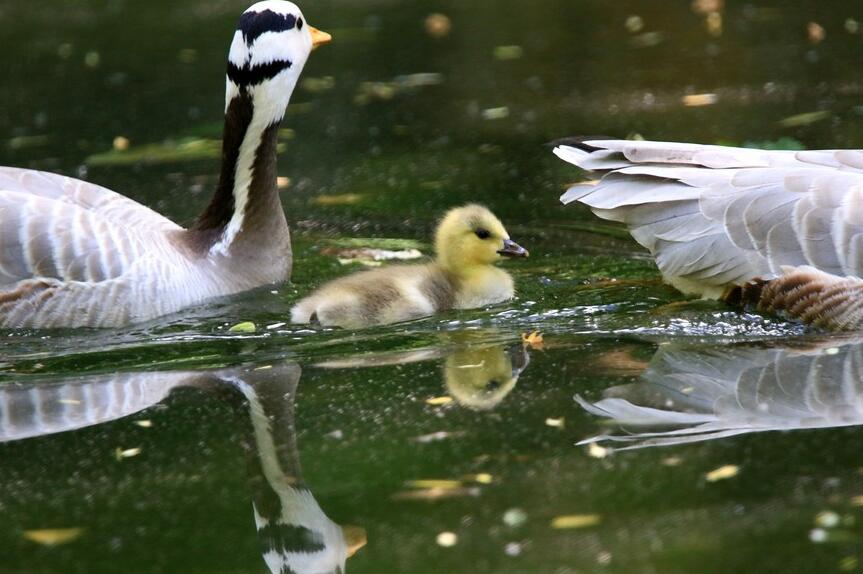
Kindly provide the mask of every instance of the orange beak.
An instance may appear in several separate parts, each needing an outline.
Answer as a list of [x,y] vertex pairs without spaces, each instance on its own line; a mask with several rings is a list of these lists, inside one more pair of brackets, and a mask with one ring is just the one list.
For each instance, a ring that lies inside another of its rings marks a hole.
[[314,27],[309,26],[309,31],[311,36],[312,42],[312,50],[323,44],[328,43],[332,40],[332,36],[328,33],[322,31]]

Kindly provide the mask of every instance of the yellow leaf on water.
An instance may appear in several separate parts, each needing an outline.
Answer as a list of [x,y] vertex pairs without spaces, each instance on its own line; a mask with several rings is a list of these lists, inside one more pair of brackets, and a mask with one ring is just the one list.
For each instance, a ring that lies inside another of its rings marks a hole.
[[365,197],[361,194],[355,193],[345,193],[343,194],[338,194],[328,195],[324,194],[315,196],[311,199],[311,203],[319,205],[329,206],[336,205],[353,205],[358,203]]
[[832,115],[830,111],[823,110],[821,111],[817,111],[798,114],[783,119],[778,122],[779,127],[789,128],[805,126],[820,121],[827,119]]
[[725,465],[707,473],[705,477],[708,482],[714,482],[734,477],[739,473],[739,466],[735,465]]
[[76,539],[82,535],[85,530],[84,528],[77,527],[75,528],[38,529],[24,531],[22,536],[26,539],[45,546],[53,546],[67,543]]
[[444,479],[419,479],[417,480],[412,480],[406,481],[405,485],[410,488],[425,489],[433,488],[446,489],[453,489],[462,487],[462,482],[458,480]]
[[115,451],[115,458],[119,461],[125,458],[130,458],[136,456],[140,454],[142,450],[140,447],[125,449],[121,449],[118,447]]
[[570,529],[583,528],[596,525],[601,522],[601,516],[594,514],[588,514],[584,515],[564,515],[555,517],[551,522],[551,527],[555,529]]
[[248,321],[244,321],[246,322],[241,322],[234,325],[227,330],[232,333],[253,333],[256,331],[256,327],[255,323]]
[[544,348],[544,339],[542,334],[538,331],[534,331],[530,333],[526,333],[522,334],[522,340],[523,344],[532,348],[539,350]]
[[718,96],[714,93],[704,93],[702,94],[692,94],[683,96],[682,101],[683,104],[688,107],[700,107],[714,104],[718,102]]
[[439,406],[448,404],[453,402],[453,398],[449,396],[442,396],[438,397],[435,397],[427,399],[426,403],[432,406]]

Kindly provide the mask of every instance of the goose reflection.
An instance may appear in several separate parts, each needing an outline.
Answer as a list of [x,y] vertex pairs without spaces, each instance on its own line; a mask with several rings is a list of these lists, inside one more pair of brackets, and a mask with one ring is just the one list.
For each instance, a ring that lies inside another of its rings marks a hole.
[[432,347],[400,352],[368,353],[342,359],[320,362],[315,366],[326,368],[352,368],[375,367],[444,359],[442,367],[444,384],[448,393],[461,405],[473,410],[492,410],[514,390],[522,372],[529,366],[530,357],[523,344],[479,343],[459,339],[456,346]]
[[327,517],[302,479],[296,442],[294,402],[301,374],[299,365],[285,364],[259,369],[229,369],[205,372],[149,372],[90,376],[61,381],[44,379],[0,384],[0,443],[70,431],[130,416],[161,403],[178,387],[194,387],[214,392],[248,415],[250,422],[246,447],[255,522],[265,564],[275,574],[334,574],[344,572],[346,559],[365,544],[365,532],[359,527],[341,527]]
[[620,450],[698,442],[756,432],[863,425],[863,338],[798,342],[776,347],[752,346],[703,347],[672,344],[659,348],[638,383],[609,388],[602,400],[591,403],[576,395],[577,402],[590,413],[610,419],[628,431],[589,438],[578,444],[606,441],[622,443]]

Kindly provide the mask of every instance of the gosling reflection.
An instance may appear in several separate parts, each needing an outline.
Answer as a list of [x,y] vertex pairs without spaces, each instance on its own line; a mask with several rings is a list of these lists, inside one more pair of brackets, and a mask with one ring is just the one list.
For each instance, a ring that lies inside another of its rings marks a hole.
[[319,574],[344,572],[346,559],[365,544],[365,532],[359,527],[342,527],[328,518],[302,480],[296,441],[294,403],[302,369],[294,363],[260,369],[229,369],[205,372],[153,372],[90,376],[61,381],[44,379],[0,384],[0,443],[60,433],[97,425],[133,415],[163,402],[176,388],[193,387],[211,392],[240,409],[250,422],[246,450],[249,463],[249,483],[252,493],[254,519],[265,563],[274,574]]
[[443,371],[445,384],[450,395],[463,406],[476,410],[490,410],[497,406],[514,388],[521,374],[529,365],[529,355],[524,347],[519,344],[506,349],[503,345],[476,349],[472,348],[462,349],[454,352],[445,359]]
[[672,345],[659,349],[638,383],[608,389],[603,399],[592,404],[577,395],[576,400],[590,413],[610,419],[627,429],[628,433],[602,435],[584,440],[581,444],[602,441],[624,443],[620,450],[691,443],[763,431],[825,428],[863,424],[863,338],[790,344],[780,347],[731,346],[725,348]]
[[343,527],[329,519],[303,481],[296,441],[295,418],[295,400],[302,369],[296,365],[254,372],[254,377],[234,378],[228,380],[245,398],[241,405],[250,415],[252,437],[247,446],[254,516],[264,561],[273,574],[335,574],[344,572],[346,559],[366,543],[365,533],[361,528],[349,526]]
[[502,344],[473,344],[468,340],[459,340],[459,345],[454,347],[432,347],[400,352],[370,353],[341,359],[322,362],[314,366],[326,368],[357,368],[407,364],[444,358],[443,365],[443,379],[447,391],[460,405],[475,410],[492,410],[514,390],[520,376],[530,362],[529,354],[523,344],[506,345]]

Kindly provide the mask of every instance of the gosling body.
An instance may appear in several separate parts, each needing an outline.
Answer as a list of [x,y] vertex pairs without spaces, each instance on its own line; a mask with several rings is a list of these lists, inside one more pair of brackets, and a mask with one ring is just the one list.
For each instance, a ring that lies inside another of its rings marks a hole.
[[510,275],[492,264],[507,256],[527,256],[528,252],[512,241],[500,221],[486,208],[478,205],[469,205],[449,211],[437,228],[435,241],[437,254],[435,261],[425,264],[396,266],[362,272],[332,281],[299,302],[292,310],[292,323],[318,322],[322,325],[352,328],[394,323],[431,315],[445,310],[473,308],[494,304],[510,299],[514,296],[514,284]]

